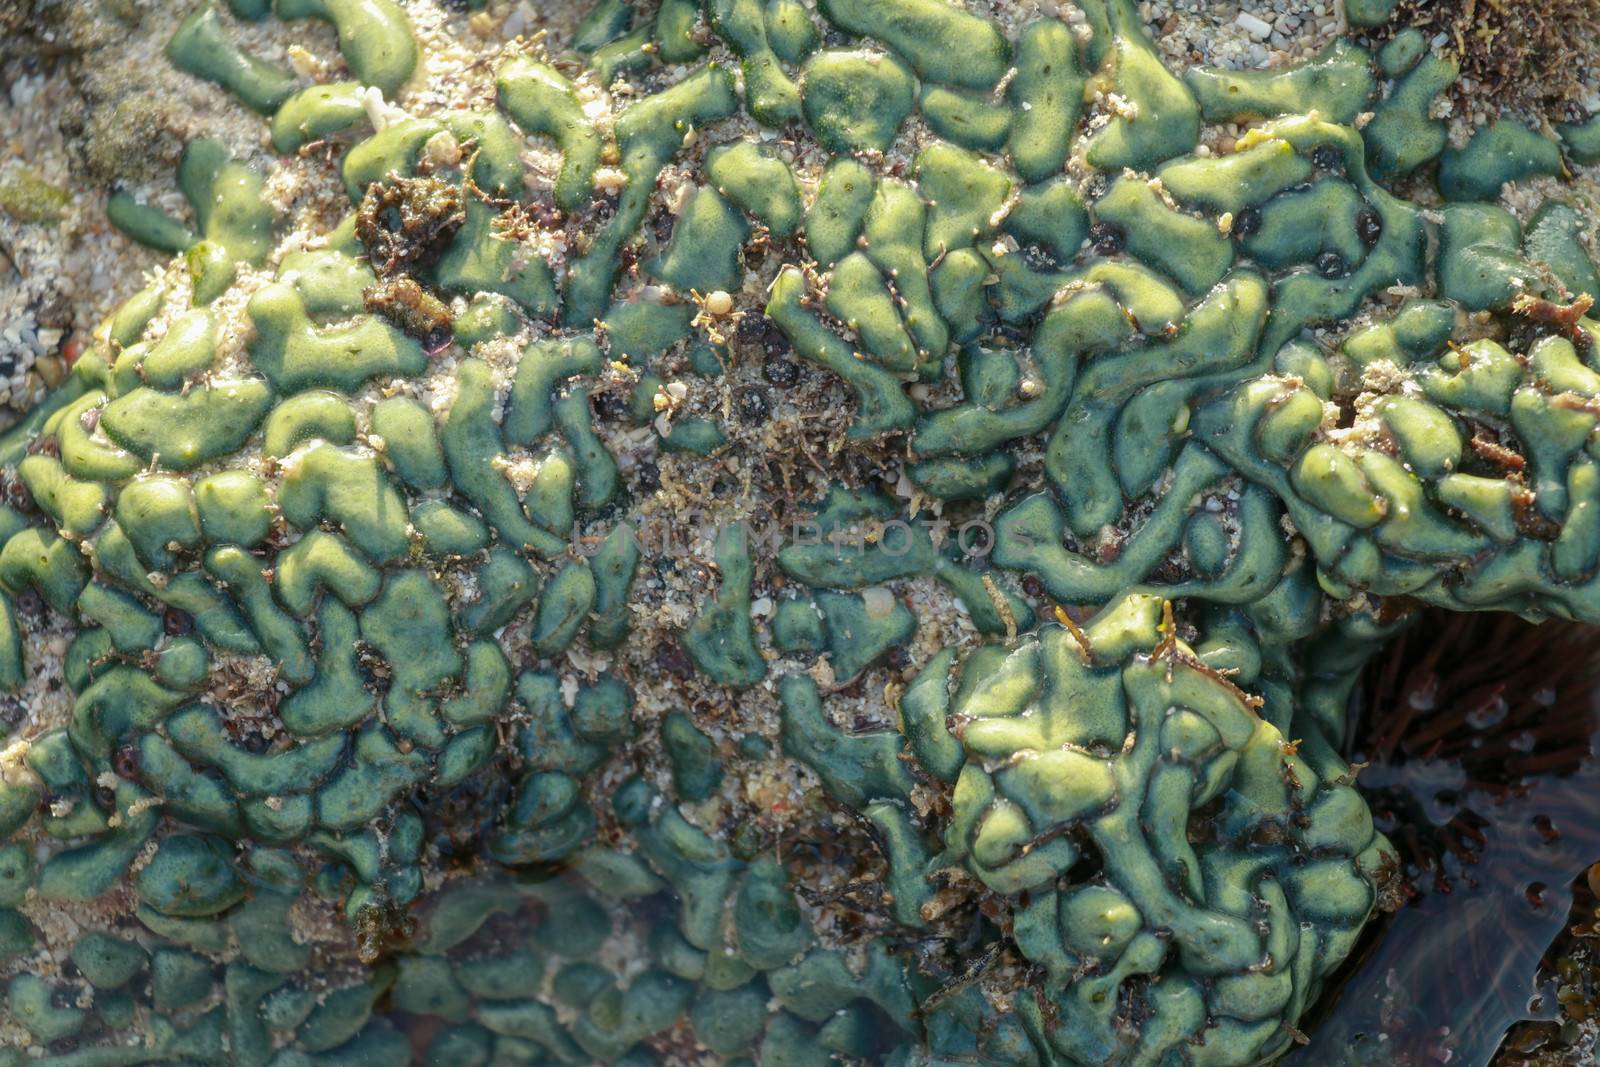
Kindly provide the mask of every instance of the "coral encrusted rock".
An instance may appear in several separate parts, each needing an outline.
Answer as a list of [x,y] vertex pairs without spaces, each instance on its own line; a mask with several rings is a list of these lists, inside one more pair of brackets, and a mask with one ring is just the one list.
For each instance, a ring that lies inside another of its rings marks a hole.
[[1132,0],[1017,5],[921,0],[690,0],[435,4],[428,0],[231,0],[142,16],[165,60],[152,85],[200,101],[173,178],[109,189],[109,222],[167,258],[104,322],[70,372],[0,443],[0,1065],[717,1064],[1253,1065],[1281,1056],[1377,909],[1397,900],[1396,861],[1340,752],[1355,679],[1416,604],[1600,622],[1600,268],[1588,255],[1594,221],[1568,189],[1597,157],[1593,119],[1537,130],[1508,117],[1453,139],[1436,101],[1456,72],[1412,29],[1372,52],[1341,37],[1296,67],[1171,70]]

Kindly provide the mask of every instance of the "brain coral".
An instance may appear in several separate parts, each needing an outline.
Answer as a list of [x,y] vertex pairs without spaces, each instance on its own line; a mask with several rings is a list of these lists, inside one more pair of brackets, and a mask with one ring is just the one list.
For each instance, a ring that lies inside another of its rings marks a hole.
[[[70,377],[0,443],[0,675],[15,728],[0,756],[0,1063],[525,1064],[1257,1064],[1277,1058],[1393,883],[1395,859],[1338,751],[1358,669],[1422,603],[1600,621],[1600,325],[1586,316],[1600,283],[1559,177],[1600,157],[1594,122],[1543,134],[1505,119],[1453,146],[1430,105],[1456,73],[1409,30],[1373,54],[1346,40],[1281,71],[1168,70],[1130,0],[1080,0],[1058,16],[995,19],[946,0],[597,0],[569,28],[484,52],[471,93],[441,92],[426,36],[394,0],[230,0],[173,20],[164,56],[192,90],[231,94],[271,148],[217,131],[190,139],[175,174],[182,219],[134,187],[110,196],[110,221],[175,260],[107,320]],[[337,53],[287,69],[248,44],[297,35]],[[1519,217],[1498,200],[1508,181],[1552,194]]]

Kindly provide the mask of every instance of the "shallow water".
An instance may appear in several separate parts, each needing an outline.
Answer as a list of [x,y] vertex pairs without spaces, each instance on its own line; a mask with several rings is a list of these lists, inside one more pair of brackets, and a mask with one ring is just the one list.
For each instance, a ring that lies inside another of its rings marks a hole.
[[[1484,1067],[1491,1062],[1507,1029],[1520,1020],[1557,1018],[1552,1001],[1535,982],[1539,962],[1567,921],[1572,899],[1569,883],[1600,855],[1600,825],[1576,818],[1585,808],[1592,812],[1600,793],[1600,763],[1588,763],[1579,775],[1535,781],[1526,795],[1496,804],[1481,794],[1470,794],[1467,802],[1490,805],[1501,831],[1491,835],[1473,870],[1477,885],[1461,880],[1450,893],[1428,892],[1393,916],[1337,995],[1328,1019],[1312,1033],[1312,1044],[1284,1062],[1305,1065],[1344,1062],[1378,1065],[1450,1064],[1454,1067]],[[1560,837],[1550,842],[1535,828],[1534,818],[1555,809],[1574,817],[1557,823]],[[1544,885],[1537,904],[1529,901],[1529,886]],[[1350,1050],[1351,1058],[1341,1061],[1337,1050]]]
[[[1430,650],[1404,683],[1382,678],[1368,686],[1404,696],[1418,713],[1406,740],[1383,736],[1381,725],[1354,746],[1356,760],[1373,760],[1359,777],[1383,828],[1408,856],[1415,895],[1411,902],[1371,930],[1344,970],[1342,984],[1324,1000],[1322,1019],[1308,1028],[1310,1043],[1282,1061],[1295,1067],[1353,1063],[1368,1067],[1485,1067],[1495,1061],[1508,1029],[1525,1020],[1560,1020],[1552,983],[1540,980],[1540,963],[1570,920],[1574,883],[1600,855],[1600,696],[1588,682],[1594,673],[1585,648],[1543,649],[1525,624],[1492,623],[1461,635],[1473,641],[1465,648]],[[1466,686],[1439,695],[1434,669],[1453,662],[1492,676],[1475,657],[1532,651],[1509,662],[1506,680],[1492,687]],[[1436,729],[1437,720],[1462,719],[1470,729],[1461,734]],[[1531,689],[1530,680],[1552,678],[1556,691]],[[1476,643],[1497,628],[1499,648]],[[1553,644],[1578,645],[1570,628]]]

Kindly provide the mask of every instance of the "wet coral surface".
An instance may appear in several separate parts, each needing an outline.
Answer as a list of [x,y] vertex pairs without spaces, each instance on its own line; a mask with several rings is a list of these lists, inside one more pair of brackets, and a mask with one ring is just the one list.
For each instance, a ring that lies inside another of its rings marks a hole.
[[[1575,1063],[1595,1043],[1590,811],[1599,792],[1588,693],[1600,603],[1600,367],[1592,176],[1600,119],[1447,121],[1457,62],[1381,4],[1346,4],[1352,30],[1273,68],[1178,62],[1133,0],[958,4],[942,0],[598,0],[580,5],[235,0],[176,10],[32,11],[23,22],[110,70],[135,66],[118,24],[157,44],[145,79],[197,102],[165,169],[116,171],[108,133],[80,132],[108,222],[159,264],[25,396],[0,444],[0,1064],[999,1064],[1486,1063],[1498,1048]],[[28,227],[58,221],[68,194],[19,178],[0,207]],[[1445,1009],[1417,990],[1470,959],[1477,977]],[[1516,897],[1535,912],[1484,943]],[[1259,40],[1274,28],[1244,11],[1235,24]]]

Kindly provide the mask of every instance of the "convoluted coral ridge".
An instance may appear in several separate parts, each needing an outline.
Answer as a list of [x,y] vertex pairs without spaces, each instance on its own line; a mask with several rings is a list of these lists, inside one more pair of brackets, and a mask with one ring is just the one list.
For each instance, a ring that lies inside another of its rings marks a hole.
[[[1252,73],[1163,67],[1131,0],[1082,0],[1053,17],[1002,20],[946,0],[597,0],[567,34],[514,42],[469,106],[441,108],[407,10],[392,0],[228,0],[183,18],[165,49],[172,66],[261,116],[277,165],[196,135],[175,175],[186,218],[126,191],[110,199],[111,222],[177,261],[108,320],[67,381],[0,443],[0,683],[28,712],[0,755],[0,956],[8,1015],[0,1063],[487,1064],[1258,1064],[1279,1056],[1388,889],[1394,861],[1337,749],[1356,669],[1404,619],[1399,600],[1600,621],[1600,373],[1586,217],[1557,193],[1521,218],[1498,200],[1505,184],[1558,179],[1594,157],[1590,122],[1548,136],[1504,120],[1453,146],[1430,106],[1455,73],[1410,30],[1373,55],[1343,39],[1300,68]],[[743,478],[704,539],[688,598],[662,593],[681,564],[647,529]],[[282,69],[237,42],[265,19],[326,22],[340,54]],[[343,221],[290,243],[274,183],[298,167],[343,202]],[[806,502],[751,492],[771,461]],[[763,539],[773,512],[797,523]]]

